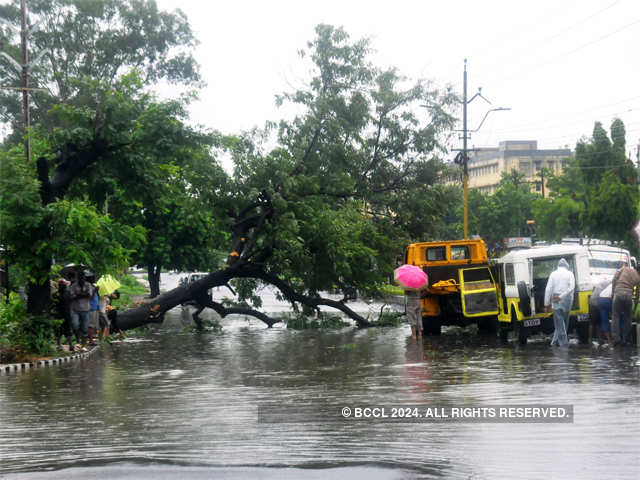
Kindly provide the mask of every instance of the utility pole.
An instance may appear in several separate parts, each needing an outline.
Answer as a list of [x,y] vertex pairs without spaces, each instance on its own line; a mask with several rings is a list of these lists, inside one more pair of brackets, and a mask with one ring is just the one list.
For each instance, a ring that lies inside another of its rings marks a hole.
[[463,171],[463,191],[464,213],[464,239],[468,240],[468,166],[467,143],[467,107],[468,103],[467,98],[467,60],[465,57],[464,62],[463,87],[463,147],[462,151]]
[[21,0],[21,38],[22,60],[22,86],[24,125],[24,140],[25,156],[28,165],[30,158],[30,141],[29,137],[30,119],[28,95],[28,67],[28,45],[27,43],[28,37],[26,7],[26,0]]
[[639,142],[636,148],[637,172],[637,177],[638,187],[640,190],[640,140],[637,142]]
[[[41,88],[29,88],[29,70],[33,64],[39,61],[48,49],[44,49],[29,63],[28,48],[28,37],[37,28],[37,24],[29,30],[27,26],[27,15],[26,0],[21,0],[21,27],[19,32],[21,40],[21,64],[5,52],[0,52],[1,56],[10,63],[21,81],[21,86],[0,86],[3,89],[22,91],[24,134],[24,140],[25,156],[28,163],[30,156],[30,146],[29,131],[30,125],[29,96],[29,91],[42,91],[46,92],[46,90]],[[0,22],[16,34],[18,33],[16,27],[1,18]]]
[[468,229],[469,225],[468,216],[468,185],[469,181],[468,174],[468,155],[467,140],[470,138],[469,133],[478,131],[479,130],[489,114],[494,111],[512,110],[509,108],[499,107],[488,110],[477,128],[473,130],[468,130],[467,123],[467,105],[471,103],[476,97],[480,97],[488,103],[491,104],[481,93],[482,89],[480,87],[477,93],[470,99],[467,100],[467,59],[464,59],[463,88],[463,126],[462,133],[463,147],[461,150],[461,157],[459,162],[463,168],[463,191],[464,213],[464,240],[468,239]]
[[545,167],[541,168],[541,181],[542,197],[544,200],[545,196],[545,186],[544,171],[545,169],[543,168]]

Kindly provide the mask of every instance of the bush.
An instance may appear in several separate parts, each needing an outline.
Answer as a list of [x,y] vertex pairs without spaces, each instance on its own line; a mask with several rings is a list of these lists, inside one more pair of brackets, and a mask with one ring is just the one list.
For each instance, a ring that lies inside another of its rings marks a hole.
[[55,340],[55,331],[62,321],[44,316],[35,316],[27,315],[24,304],[20,296],[15,293],[11,293],[9,303],[0,302],[0,341],[7,346],[18,352],[29,353],[43,356],[53,353],[53,347]]
[[407,322],[406,317],[404,312],[384,312],[380,314],[379,318],[371,322],[373,326],[374,325],[397,326],[403,324]]

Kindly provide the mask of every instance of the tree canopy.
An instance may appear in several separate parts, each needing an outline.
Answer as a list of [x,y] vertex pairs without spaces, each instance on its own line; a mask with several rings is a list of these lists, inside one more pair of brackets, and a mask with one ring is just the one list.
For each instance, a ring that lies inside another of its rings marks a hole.
[[[36,60],[29,70],[30,86],[45,90],[30,92],[33,122],[49,126],[52,122],[49,113],[56,104],[68,104],[93,106],[99,99],[93,93],[91,80],[111,88],[133,69],[138,70],[145,85],[152,85],[161,80],[195,86],[200,82],[199,67],[191,53],[196,42],[185,15],[181,11],[167,12],[159,10],[154,0],[29,0],[28,27],[32,32],[29,37],[29,60]],[[0,6],[0,15],[7,23],[16,27],[14,31],[0,23],[0,43],[3,51],[17,61],[21,58],[19,32],[20,20],[20,0],[14,0],[8,4]],[[21,97],[14,91],[0,89],[0,120],[12,125],[16,135],[22,135]],[[0,56],[0,77],[10,79],[20,86],[20,74],[6,58]]]
[[625,242],[632,250],[637,250],[636,241],[631,232],[638,217],[638,205],[639,197],[634,164],[625,156],[624,125],[620,119],[613,119],[609,137],[599,121],[595,123],[592,136],[581,140],[576,146],[575,157],[567,160],[567,166],[561,175],[551,175],[547,183],[551,191],[550,198],[536,200],[533,210],[537,222],[539,235],[544,239],[557,240],[564,236],[585,236]]

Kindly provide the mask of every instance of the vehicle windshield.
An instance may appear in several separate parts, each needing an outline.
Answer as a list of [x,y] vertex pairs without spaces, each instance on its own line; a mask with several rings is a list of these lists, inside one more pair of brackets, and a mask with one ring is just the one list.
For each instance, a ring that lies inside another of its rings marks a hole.
[[544,279],[544,280],[548,279],[549,275],[557,268],[559,260],[563,258],[569,263],[570,271],[574,272],[574,257],[568,255],[564,257],[539,258],[533,258],[533,280]]
[[628,262],[623,260],[607,260],[603,259],[591,258],[589,261],[589,267],[592,269],[618,270],[621,267],[628,264]]

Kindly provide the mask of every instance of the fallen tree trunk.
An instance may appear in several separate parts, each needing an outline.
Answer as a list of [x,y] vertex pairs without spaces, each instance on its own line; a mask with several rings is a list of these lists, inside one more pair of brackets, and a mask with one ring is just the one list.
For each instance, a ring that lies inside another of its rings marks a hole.
[[[207,297],[207,290],[214,287],[228,286],[229,281],[234,278],[254,278],[259,279],[278,288],[286,299],[292,303],[298,303],[317,310],[321,306],[327,306],[339,310],[355,321],[358,327],[364,327],[371,326],[371,322],[348,307],[344,302],[318,297],[311,297],[300,294],[278,277],[265,271],[259,266],[249,263],[238,263],[227,268],[210,273],[205,277],[188,285],[183,285],[162,294],[139,306],[120,312],[117,317],[117,328],[124,331],[132,329],[149,323],[162,323],[165,313],[169,310],[190,300],[196,301],[200,307],[206,307],[211,308],[223,317],[232,314],[238,314],[254,316],[265,322],[269,327],[280,321],[256,310],[237,307],[225,307]],[[198,323],[197,315],[194,320]]]
[[[355,321],[358,327],[372,326],[371,322],[348,307],[343,300],[338,301],[315,296],[309,296],[299,293],[286,282],[266,269],[266,261],[272,254],[271,247],[262,245],[258,249],[258,236],[265,224],[273,215],[273,209],[269,196],[263,191],[258,197],[257,201],[240,211],[232,228],[232,250],[227,259],[226,267],[210,273],[203,278],[187,285],[183,285],[155,297],[147,303],[120,313],[117,318],[116,329],[127,330],[151,323],[162,323],[166,311],[189,301],[196,301],[198,309],[192,318],[200,326],[199,314],[203,308],[211,308],[223,317],[232,314],[239,314],[253,316],[265,322],[269,327],[280,321],[254,309],[239,307],[227,307],[213,301],[207,293],[208,289],[221,286],[229,286],[230,279],[239,278],[252,278],[275,286],[292,305],[301,304],[317,311],[323,305],[339,310]],[[377,321],[375,325],[384,325]]]

